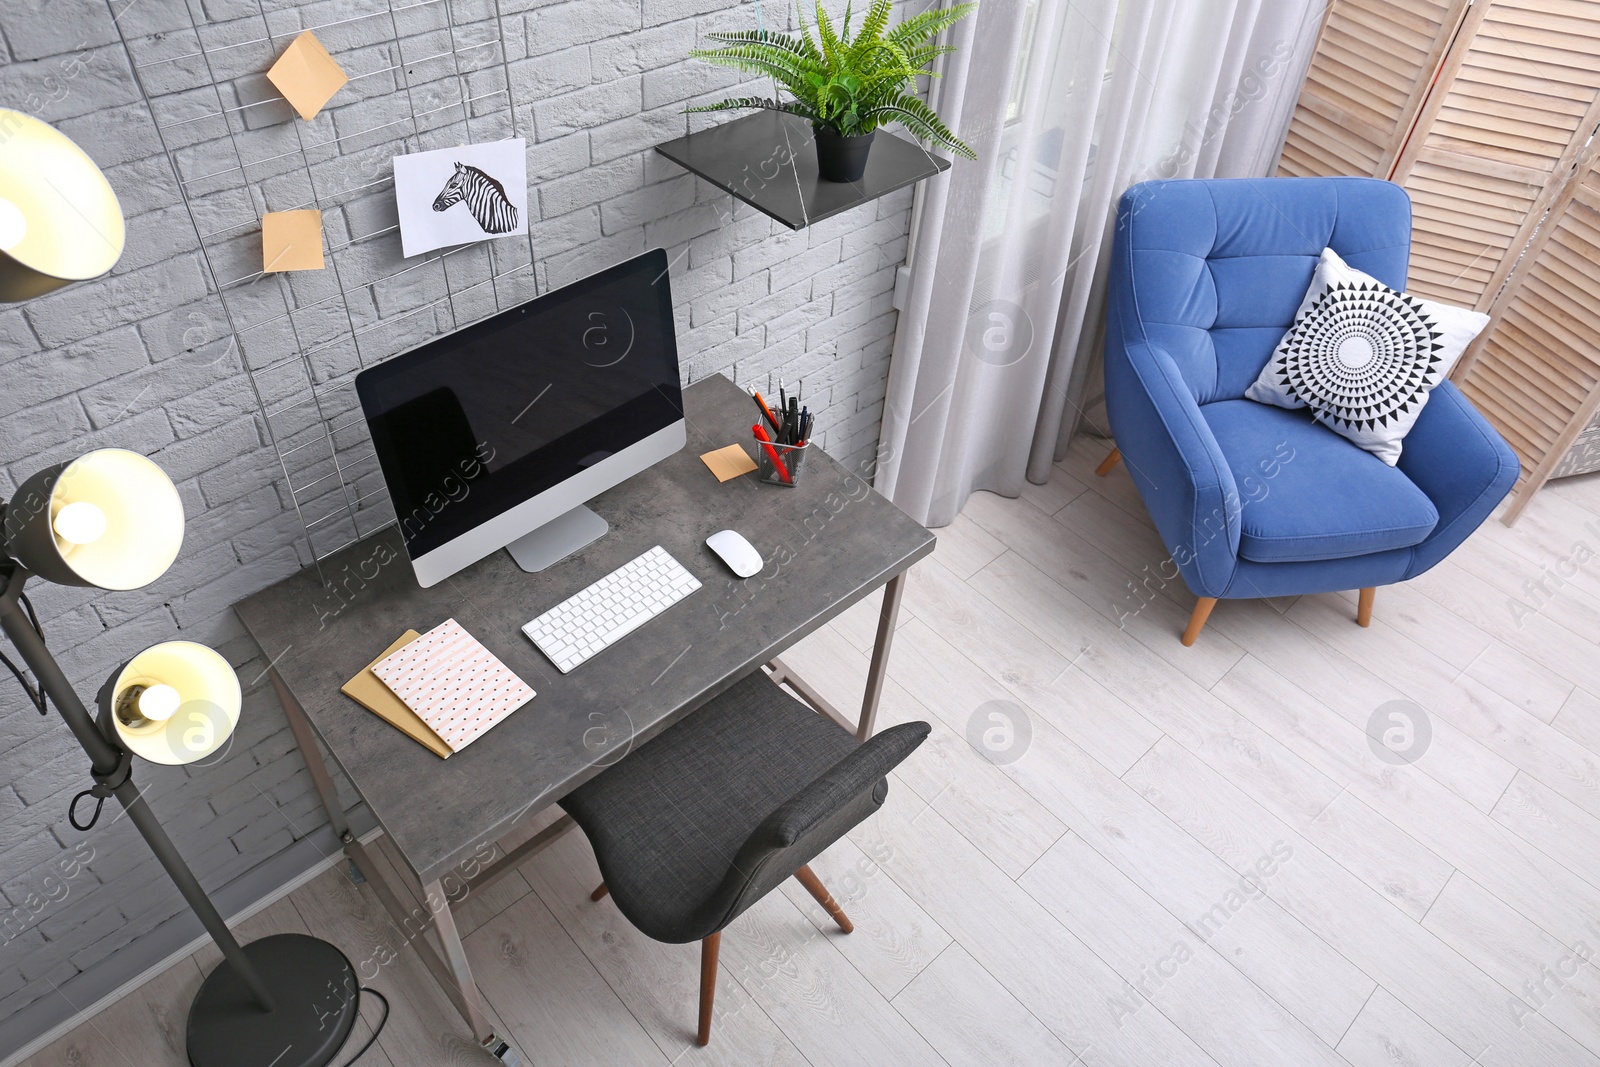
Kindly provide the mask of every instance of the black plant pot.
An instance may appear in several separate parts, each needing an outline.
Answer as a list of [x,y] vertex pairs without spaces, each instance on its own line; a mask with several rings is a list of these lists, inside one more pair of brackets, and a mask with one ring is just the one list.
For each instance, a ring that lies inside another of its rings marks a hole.
[[819,173],[822,180],[841,183],[856,182],[861,180],[867,165],[870,148],[876,131],[856,136],[842,136],[830,130],[818,128],[814,131]]

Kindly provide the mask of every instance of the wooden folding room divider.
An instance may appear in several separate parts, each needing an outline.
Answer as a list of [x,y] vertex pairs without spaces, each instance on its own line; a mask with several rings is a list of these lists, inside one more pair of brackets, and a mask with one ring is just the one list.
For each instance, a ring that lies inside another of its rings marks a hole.
[[1409,288],[1424,296],[1489,312],[1495,320],[1459,363],[1452,377],[1513,445],[1524,471],[1502,520],[1512,524],[1557,466],[1600,407],[1600,182],[1595,170],[1600,149],[1600,4],[1585,0],[1332,0],[1280,160],[1280,175],[1360,174],[1392,179],[1406,188],[1413,199],[1415,223]]

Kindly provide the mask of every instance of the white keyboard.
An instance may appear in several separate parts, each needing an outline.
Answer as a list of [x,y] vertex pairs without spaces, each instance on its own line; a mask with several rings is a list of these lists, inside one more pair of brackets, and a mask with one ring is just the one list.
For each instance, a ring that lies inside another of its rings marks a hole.
[[527,623],[522,630],[563,674],[569,672],[701,587],[701,583],[665,550],[658,545]]

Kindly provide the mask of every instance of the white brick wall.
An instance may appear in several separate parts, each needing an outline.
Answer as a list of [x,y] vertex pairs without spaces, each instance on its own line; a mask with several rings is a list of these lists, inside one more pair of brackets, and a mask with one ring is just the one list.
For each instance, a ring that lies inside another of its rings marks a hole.
[[[219,887],[324,822],[263,672],[264,663],[229,611],[231,602],[288,575],[307,562],[301,530],[244,368],[293,351],[294,336],[258,329],[240,354],[195,239],[261,207],[292,207],[305,197],[305,166],[298,157],[251,167],[252,203],[227,144],[194,118],[216,111],[215,75],[229,107],[273,98],[258,47],[218,48],[262,37],[258,0],[204,0],[207,70],[179,0],[115,2],[191,195],[192,221],[104,0],[9,0],[0,7],[0,102],[42,116],[78,140],[106,171],[128,214],[128,249],[112,275],[0,312],[0,497],[41,466],[97,446],[122,446],[153,456],[177,481],[189,516],[185,548],[168,575],[147,589],[117,595],[39,585],[33,594],[52,645],[82,693],[92,694],[117,662],[153,642],[181,637],[216,645],[237,665],[248,695],[235,745],[215,767],[137,769],[155,807],[207,887]],[[449,0],[463,35],[486,26],[505,40],[518,135],[527,136],[532,240],[541,288],[558,285],[657,244],[671,256],[686,380],[723,372],[740,382],[803,378],[827,450],[842,460],[861,456],[875,445],[895,320],[890,299],[908,228],[910,190],[794,234],[653,154],[652,144],[726,118],[682,115],[685,104],[717,99],[738,79],[684,56],[710,30],[755,26],[751,0],[500,0],[501,24],[488,0]],[[86,763],[59,721],[32,713],[9,678],[0,676],[0,908],[13,918],[0,935],[0,1020],[32,1003],[180,913],[183,906],[137,837],[112,808],[90,836],[66,824],[68,799],[87,784]],[[467,255],[451,258],[448,283],[437,265],[373,286],[403,265],[393,238],[358,239],[394,225],[387,185],[379,185],[329,214],[328,241],[357,241],[338,256],[339,276],[360,325],[415,308],[482,277],[482,263]],[[397,72],[354,80],[306,136],[348,138],[319,156],[312,177],[345,189],[384,175],[404,129],[367,136],[362,132],[410,117]],[[338,288],[332,271],[228,292],[234,316],[261,322],[294,299],[301,344],[349,332],[344,303],[314,304]],[[353,69],[376,70],[393,61],[393,31],[387,18],[346,22],[321,36]],[[266,1],[275,34],[350,18],[373,3]],[[224,283],[251,272],[259,239],[250,234],[207,244]],[[438,27],[403,17],[404,59],[420,95],[431,90],[415,59],[439,40]],[[56,863],[86,837],[97,855],[58,900],[45,898]],[[294,139],[297,121],[278,103],[237,112],[257,135]],[[448,313],[412,315],[387,343],[403,347],[450,325]],[[792,3],[766,0],[765,25],[791,26]],[[354,368],[353,355],[337,347],[320,356],[334,372]],[[470,79],[473,96],[505,85],[489,70]],[[262,373],[256,382],[270,403],[290,394]],[[494,309],[463,297],[462,317]],[[473,130],[495,127],[488,103]]]

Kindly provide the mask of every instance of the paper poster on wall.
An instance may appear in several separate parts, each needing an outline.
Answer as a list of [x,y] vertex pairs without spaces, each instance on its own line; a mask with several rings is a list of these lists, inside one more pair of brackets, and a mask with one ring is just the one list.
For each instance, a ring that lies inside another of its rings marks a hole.
[[393,159],[395,188],[404,256],[409,257],[439,248],[528,233],[525,140],[513,139],[398,156]]

